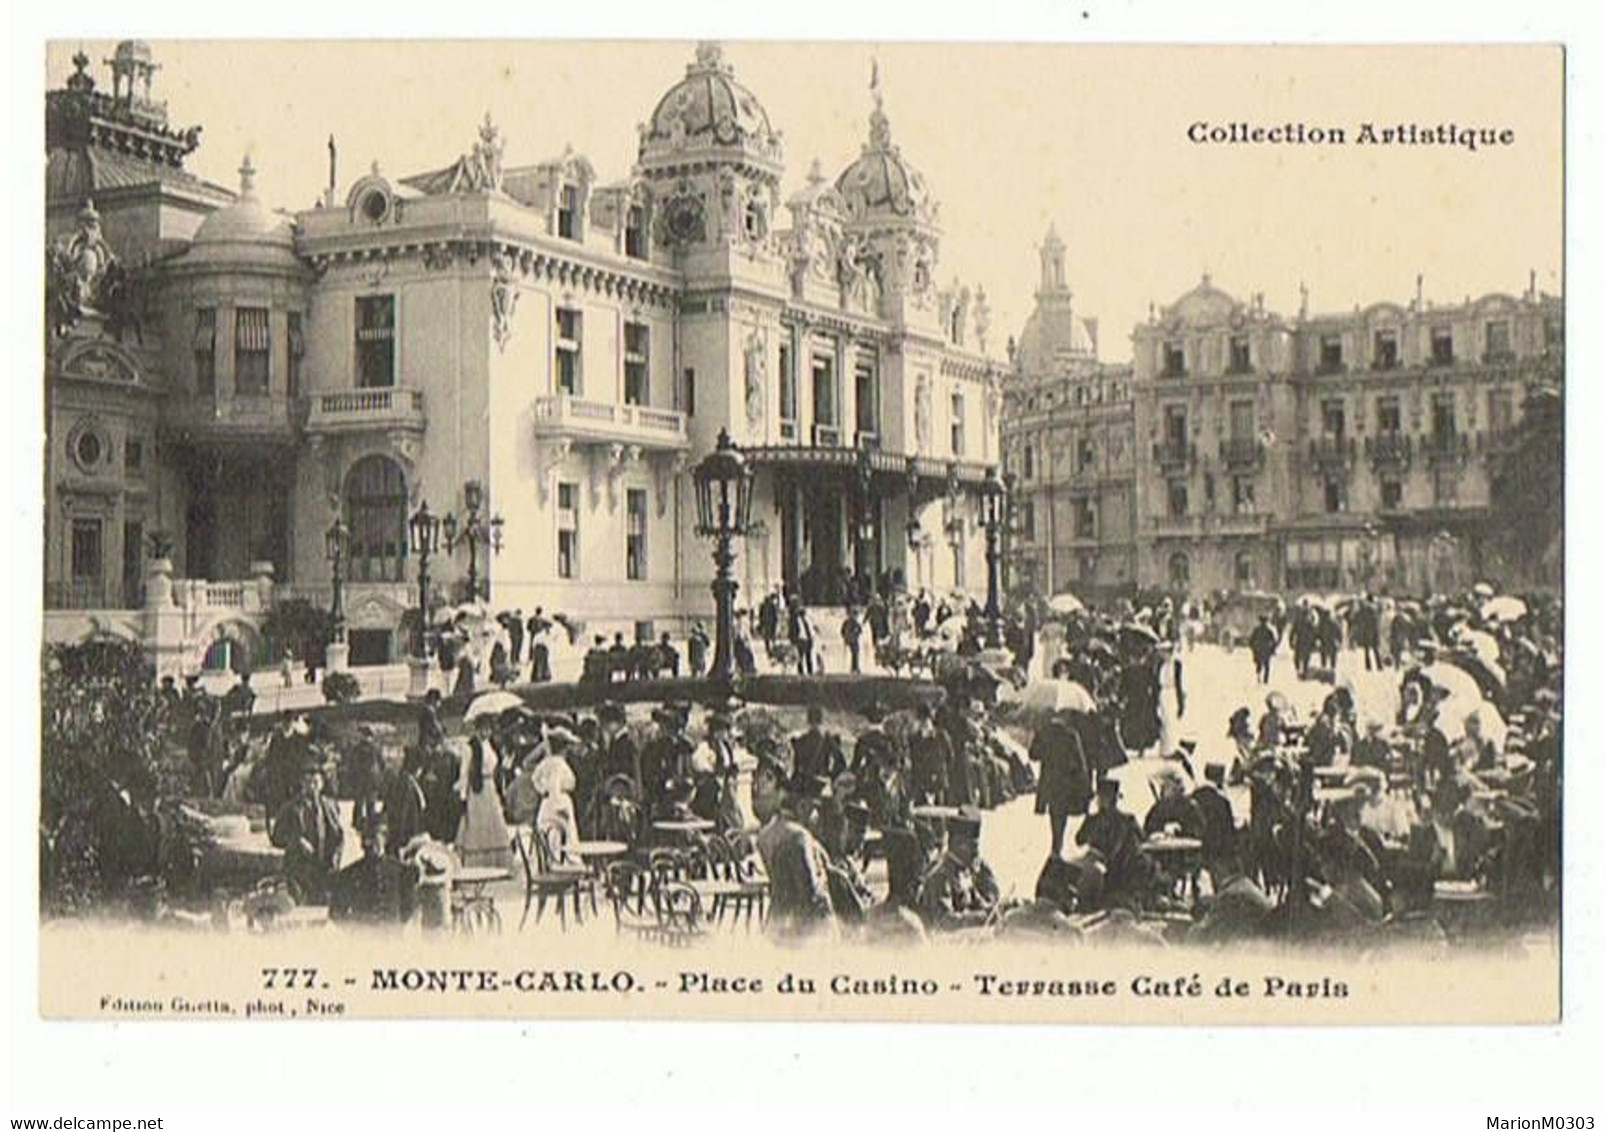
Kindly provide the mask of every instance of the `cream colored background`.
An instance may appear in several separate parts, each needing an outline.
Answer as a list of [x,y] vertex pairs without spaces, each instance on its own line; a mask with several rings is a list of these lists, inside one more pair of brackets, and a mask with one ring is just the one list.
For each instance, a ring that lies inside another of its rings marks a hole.
[[[730,42],[725,56],[786,138],[785,196],[801,188],[814,157],[832,179],[853,159],[867,136],[871,59],[877,59],[894,138],[941,202],[944,233],[938,276],[984,285],[992,301],[995,352],[1028,316],[1038,276],[1036,247],[1052,221],[1068,245],[1067,269],[1080,313],[1099,318],[1104,357],[1129,358],[1129,331],[1153,303],[1170,303],[1209,270],[1218,285],[1242,297],[1263,290],[1270,308],[1292,315],[1307,282],[1313,310],[1344,310],[1383,299],[1408,301],[1422,272],[1428,298],[1445,301],[1525,288],[1530,268],[1550,293],[1561,292],[1561,51],[1553,47],[1249,48]],[[392,177],[440,168],[468,149],[487,109],[503,131],[508,165],[531,164],[572,147],[592,160],[603,182],[625,177],[636,155],[636,129],[691,60],[691,42],[157,42],[157,88],[176,127],[205,126],[193,171],[232,188],[243,153],[251,152],[263,200],[286,209],[310,208],[326,184],[328,135],[338,142],[340,194],[375,161]],[[1516,145],[1501,151],[1191,145],[1187,125],[1200,120],[1357,126],[1360,121],[1485,124],[1515,129]],[[51,85],[64,81],[79,45],[96,61],[110,56],[114,40],[62,40],[47,52]]]

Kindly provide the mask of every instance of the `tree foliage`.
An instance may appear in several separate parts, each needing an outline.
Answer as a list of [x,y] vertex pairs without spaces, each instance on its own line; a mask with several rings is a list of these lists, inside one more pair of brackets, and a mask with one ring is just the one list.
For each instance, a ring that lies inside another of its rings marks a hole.
[[1558,585],[1563,512],[1564,448],[1564,419],[1562,395],[1558,386],[1543,385],[1531,389],[1524,402],[1523,414],[1512,442],[1491,462],[1490,496],[1495,520],[1491,525],[1491,547],[1514,582],[1520,585]]
[[161,706],[154,685],[154,672],[138,643],[103,635],[80,643],[49,646],[45,652],[42,677],[41,895],[47,907],[59,909],[91,900],[108,888],[156,868],[156,804],[161,791]]
[[261,633],[275,659],[288,649],[293,656],[302,657],[320,652],[333,633],[334,626],[332,613],[300,597],[275,603],[262,620]]

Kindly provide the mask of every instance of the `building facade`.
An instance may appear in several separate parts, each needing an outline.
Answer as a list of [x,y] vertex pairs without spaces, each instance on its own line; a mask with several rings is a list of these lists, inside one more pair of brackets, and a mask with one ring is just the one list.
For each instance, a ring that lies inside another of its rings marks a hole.
[[[1101,599],[1117,580],[1126,593],[1329,592],[1367,589],[1416,594],[1460,587],[1505,570],[1492,551],[1491,471],[1516,439],[1529,393],[1560,388],[1563,365],[1563,302],[1531,285],[1521,296],[1494,294],[1449,305],[1429,304],[1420,293],[1408,304],[1383,302],[1342,314],[1312,314],[1305,303],[1292,319],[1268,310],[1261,294],[1240,302],[1208,278],[1134,328],[1130,370],[1101,363],[1078,341],[1045,354],[1036,344],[1048,319],[1069,326],[1069,296],[1052,272],[1060,244],[1052,233],[1042,251],[1044,285],[1016,352],[1002,442],[1019,487],[1016,577],[1048,579],[1039,589]],[[1061,461],[1078,470],[1085,455],[1096,470],[1099,440],[1112,456],[1118,431],[1132,455],[1129,473],[1106,486],[1096,508],[1078,501],[1082,529],[1098,533],[1096,547],[1066,546],[1055,503],[1067,487],[1054,473]],[[1081,383],[1112,385],[1124,376],[1129,395],[1081,413],[1064,404]],[[1119,578],[1077,569],[1110,553],[1131,568]],[[1130,526],[1094,526],[1111,507],[1129,509]],[[1558,558],[1551,577],[1505,578],[1508,584],[1558,584]],[[1044,536],[1041,516],[1045,507],[1052,518]]]
[[781,136],[715,45],[704,45],[641,126],[637,163],[622,180],[607,180],[571,149],[529,166],[504,163],[504,141],[488,117],[461,157],[435,170],[393,178],[376,166],[342,188],[331,138],[329,187],[317,207],[288,216],[258,201],[248,160],[237,192],[201,182],[183,169],[200,131],[174,131],[150,89],[156,66],[144,44],[123,43],[112,62],[113,92],[99,91],[83,57],[64,89],[47,95],[51,325],[48,361],[47,626],[59,638],[96,625],[151,640],[163,667],[195,667],[227,636],[247,644],[262,612],[286,595],[331,599],[325,533],[339,517],[350,531],[345,605],[353,664],[390,662],[404,651],[403,617],[419,589],[405,523],[420,504],[466,521],[470,497],[504,520],[500,551],[459,545],[431,562],[435,603],[461,599],[471,569],[495,608],[561,611],[593,632],[671,633],[711,612],[709,547],[697,535],[689,469],[726,429],[755,465],[755,527],[736,567],[747,595],[784,583],[817,604],[841,604],[855,588],[899,584],[979,591],[986,583],[979,485],[995,462],[1004,365],[988,358],[985,290],[936,284],[942,230],[935,198],[894,141],[878,87],[863,148],[833,180],[815,163],[800,190],[784,195]]

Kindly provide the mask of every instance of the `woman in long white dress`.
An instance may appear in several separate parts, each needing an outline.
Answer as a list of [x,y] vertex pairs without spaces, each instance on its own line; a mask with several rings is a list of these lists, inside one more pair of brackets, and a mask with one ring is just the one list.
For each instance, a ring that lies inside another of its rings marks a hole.
[[534,821],[534,831],[547,847],[554,865],[578,865],[583,863],[574,851],[580,837],[572,794],[576,784],[576,777],[565,755],[578,742],[567,730],[555,729],[547,734],[546,748],[550,751],[535,767],[531,775],[531,783],[541,797]]
[[485,729],[481,726],[469,740],[456,740],[461,769],[458,782],[458,791],[465,804],[455,843],[458,857],[464,867],[489,867],[510,869],[512,864],[510,836],[503,814],[502,802],[495,783],[499,756]]

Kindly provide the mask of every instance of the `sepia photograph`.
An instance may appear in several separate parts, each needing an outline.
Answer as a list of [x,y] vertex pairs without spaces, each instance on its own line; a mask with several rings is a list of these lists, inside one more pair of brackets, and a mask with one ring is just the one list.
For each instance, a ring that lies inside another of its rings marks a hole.
[[1564,54],[1558,46],[1204,46],[748,41],[149,40],[111,37],[46,44],[41,725],[38,861],[39,1011],[49,1018],[689,1018],[1196,1023],[1554,1023],[1561,1015],[1565,467]]

